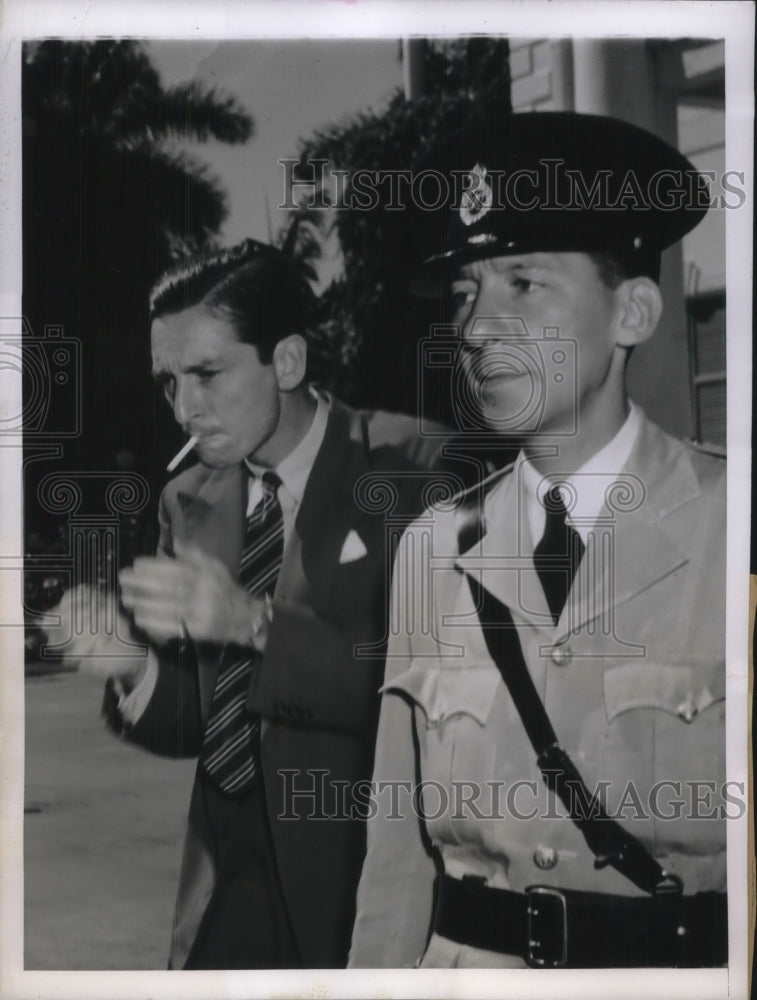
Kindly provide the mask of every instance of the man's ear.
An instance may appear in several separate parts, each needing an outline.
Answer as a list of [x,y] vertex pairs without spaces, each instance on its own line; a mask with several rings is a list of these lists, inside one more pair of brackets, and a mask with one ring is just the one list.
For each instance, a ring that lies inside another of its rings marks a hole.
[[291,391],[300,386],[306,376],[307,368],[307,345],[305,339],[299,334],[291,334],[278,342],[274,349],[272,362],[274,366],[278,387],[282,391]]
[[646,341],[654,332],[657,326],[662,312],[663,304],[662,296],[658,285],[648,277],[641,276],[625,280],[615,291],[619,298],[619,311],[615,334],[616,345],[624,347],[631,347]]

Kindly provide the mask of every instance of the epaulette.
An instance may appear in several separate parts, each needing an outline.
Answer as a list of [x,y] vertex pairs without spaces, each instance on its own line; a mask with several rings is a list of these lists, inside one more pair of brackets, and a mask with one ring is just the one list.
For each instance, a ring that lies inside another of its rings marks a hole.
[[466,552],[481,540],[486,529],[484,514],[484,502],[488,492],[508,474],[514,468],[515,460],[505,466],[493,472],[484,479],[458,494],[455,499],[456,505],[456,519],[458,539],[458,553]]
[[709,442],[700,442],[689,439],[686,439],[685,444],[693,450],[711,457],[725,460],[727,457],[727,451],[725,447]]
[[512,471],[515,465],[515,459],[504,466],[491,472],[483,479],[466,487],[458,492],[451,500],[451,505],[456,505],[464,503],[471,498],[478,495],[484,496],[507,474]]

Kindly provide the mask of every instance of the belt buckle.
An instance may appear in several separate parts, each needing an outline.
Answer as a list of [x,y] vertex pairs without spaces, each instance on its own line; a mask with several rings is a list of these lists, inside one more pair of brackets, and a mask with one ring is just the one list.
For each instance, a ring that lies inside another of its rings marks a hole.
[[[560,890],[545,886],[530,886],[525,889],[527,900],[527,927],[528,937],[526,955],[526,960],[530,967],[546,968],[566,967],[568,954],[567,923],[567,909],[566,898]],[[550,922],[553,917],[560,921],[555,930],[549,929],[547,935],[544,934],[545,922]]]

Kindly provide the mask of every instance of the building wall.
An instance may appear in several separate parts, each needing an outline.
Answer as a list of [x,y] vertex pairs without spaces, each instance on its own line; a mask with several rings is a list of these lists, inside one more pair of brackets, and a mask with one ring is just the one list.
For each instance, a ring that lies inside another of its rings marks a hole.
[[[724,154],[724,109],[717,106],[718,73],[722,76],[724,55],[718,42],[708,45],[648,41],[641,39],[577,39],[512,38],[509,43],[513,111],[571,110],[616,116],[647,128],[683,150],[700,169],[722,171]],[[692,385],[686,293],[696,289],[707,291],[724,286],[725,267],[724,224],[722,213],[709,213],[705,221],[680,245],[665,252],[660,283],[666,308],[656,335],[634,353],[629,371],[630,392],[653,420],[680,436],[694,436],[699,425],[695,411],[699,401]],[[702,104],[704,89],[708,96]]]
[[555,93],[558,89],[556,82],[557,71],[555,65],[554,42],[548,39],[526,39],[510,38],[511,101],[514,111],[565,110],[566,106],[559,102],[560,95]]

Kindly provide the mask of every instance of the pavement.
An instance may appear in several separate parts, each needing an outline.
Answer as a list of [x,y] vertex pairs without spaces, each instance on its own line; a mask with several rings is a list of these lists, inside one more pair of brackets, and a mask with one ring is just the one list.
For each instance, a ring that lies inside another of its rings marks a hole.
[[130,745],[106,730],[100,716],[102,681],[79,673],[59,673],[26,680],[26,762],[24,834],[25,894],[25,969],[38,970],[166,969],[174,901],[195,761],[158,758]]

